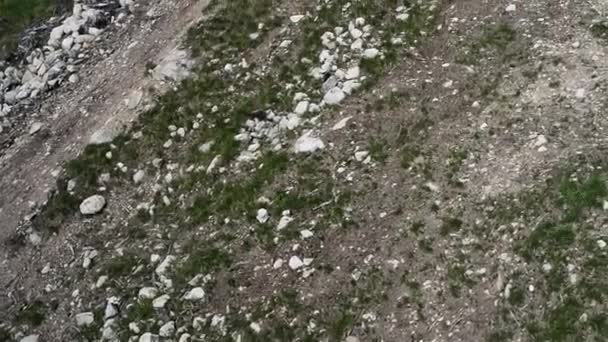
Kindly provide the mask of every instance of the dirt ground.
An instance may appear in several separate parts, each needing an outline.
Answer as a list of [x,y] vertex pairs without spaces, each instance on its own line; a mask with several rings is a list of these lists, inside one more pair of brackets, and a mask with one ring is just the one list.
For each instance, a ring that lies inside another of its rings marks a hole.
[[[196,77],[161,96],[137,118],[136,111],[125,111],[124,99],[135,90],[145,90],[153,84],[143,73],[150,56],[158,61],[182,42],[182,34],[200,15],[206,3],[178,3],[153,25],[128,32],[111,59],[91,65],[91,88],[64,90],[41,108],[50,119],[41,135],[23,135],[2,159],[1,238],[10,239],[22,218],[33,210],[28,201],[43,202],[63,162],[76,157],[79,175],[68,167],[63,174],[78,180],[78,191],[52,199],[37,215],[52,215],[63,199],[102,193],[107,203],[99,215],[62,214],[59,229],[42,233],[43,242],[8,248],[0,270],[0,285],[7,290],[1,301],[7,341],[36,333],[44,341],[79,340],[158,341],[608,341],[608,247],[606,157],[608,50],[603,3],[578,0],[401,2],[285,1],[258,0],[255,4],[234,0],[192,30],[187,41],[198,56]],[[272,115],[287,117],[301,99],[329,102],[321,85],[331,79],[314,80],[307,71],[324,58],[324,50],[337,54],[335,69],[361,65],[361,87],[336,105],[303,114],[302,125],[267,139]],[[128,137],[80,154],[89,136],[110,119],[114,127],[134,121]],[[381,51],[381,57],[359,57],[350,44],[360,34]],[[313,136],[317,148],[307,153],[294,153],[294,141]],[[346,27],[345,43],[320,42],[337,26]],[[94,317],[87,324],[77,322],[83,312]]]

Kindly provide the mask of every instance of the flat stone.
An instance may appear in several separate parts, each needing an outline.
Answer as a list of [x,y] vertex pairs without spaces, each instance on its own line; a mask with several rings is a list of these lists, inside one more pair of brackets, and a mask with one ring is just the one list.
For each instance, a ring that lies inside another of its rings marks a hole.
[[339,88],[335,87],[331,89],[325,94],[323,99],[326,104],[331,105],[336,105],[340,103],[345,97],[345,95],[343,91]]
[[311,136],[307,133],[297,139],[294,145],[294,151],[297,153],[311,153],[325,148],[325,145],[321,139]]
[[83,313],[80,313],[75,316],[76,325],[79,327],[85,327],[91,325],[94,321],[94,314],[91,312],[87,312]]
[[303,262],[299,257],[295,256],[292,256],[289,261],[288,263],[289,267],[293,270],[296,270],[300,268],[305,265],[304,264]]
[[166,304],[170,299],[170,296],[165,294],[158,297],[153,300],[152,305],[154,308],[159,309],[164,308]]
[[112,142],[115,137],[118,136],[119,132],[117,129],[115,129],[108,127],[103,127],[92,134],[89,140],[89,143],[95,145],[99,144],[103,144]]
[[158,292],[158,289],[154,287],[144,287],[140,289],[138,293],[138,298],[143,299],[150,299],[155,298]]
[[205,293],[204,289],[200,287],[192,288],[189,292],[184,295],[184,299],[186,300],[193,301],[197,301],[201,300],[205,298]]
[[106,204],[106,201],[104,197],[100,195],[94,195],[89,197],[82,202],[79,207],[81,214],[86,215],[93,215],[98,213],[102,211]]

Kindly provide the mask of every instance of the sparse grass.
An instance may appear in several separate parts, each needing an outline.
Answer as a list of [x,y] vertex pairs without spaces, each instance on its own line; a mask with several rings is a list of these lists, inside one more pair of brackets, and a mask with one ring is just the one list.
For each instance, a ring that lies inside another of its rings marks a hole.
[[18,41],[20,32],[35,22],[44,20],[56,13],[68,9],[72,9],[72,1],[68,0],[4,0],[0,2],[0,60],[8,57],[10,52],[14,50]]
[[463,223],[460,219],[453,217],[447,217],[442,219],[442,224],[440,228],[440,233],[442,236],[446,236],[452,233],[458,232],[462,227]]
[[369,147],[368,147],[371,158],[374,160],[381,163],[385,163],[389,155],[389,151],[388,150],[389,146],[387,142],[384,138],[372,138],[369,142]]
[[198,274],[206,274],[228,267],[232,264],[232,256],[222,249],[200,241],[195,241],[185,249],[188,250],[189,254],[188,258],[182,263],[175,267],[174,271],[175,279],[178,284],[185,284]]
[[598,21],[591,24],[590,29],[592,35],[598,38],[608,40],[608,20],[600,20],[602,21]]
[[608,195],[608,190],[604,178],[597,174],[594,174],[584,181],[582,182],[577,182],[570,179],[564,179],[560,186],[560,191],[561,199],[566,207],[565,221],[574,221],[579,219],[583,211],[587,208],[600,207],[602,203],[600,200]]
[[125,255],[112,258],[102,267],[106,275],[110,278],[116,278],[120,277],[125,276],[131,273],[140,262],[140,258],[132,254],[125,254]]
[[38,300],[24,306],[19,312],[16,317],[16,321],[20,324],[27,324],[33,327],[40,326],[38,325],[42,324],[46,317],[46,311],[47,309],[44,303]]

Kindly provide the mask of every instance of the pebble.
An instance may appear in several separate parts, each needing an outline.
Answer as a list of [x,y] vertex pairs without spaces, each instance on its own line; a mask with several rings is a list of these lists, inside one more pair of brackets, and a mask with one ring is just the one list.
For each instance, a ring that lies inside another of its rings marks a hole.
[[80,313],[75,316],[76,325],[79,327],[85,327],[91,325],[94,321],[94,314],[91,312],[87,312],[83,313]]
[[263,224],[267,222],[269,218],[269,214],[267,210],[268,209],[262,208],[257,211],[257,213],[256,218],[259,223]]
[[184,296],[185,301],[186,300],[193,301],[197,301],[201,300],[205,297],[205,293],[204,289],[200,287],[197,287],[192,289]]
[[295,256],[292,256],[289,261],[288,263],[289,267],[293,270],[296,270],[300,268],[305,265],[304,264],[303,262],[299,257]]
[[86,215],[93,215],[98,213],[102,211],[106,204],[106,201],[104,197],[100,195],[94,195],[89,197],[82,202],[79,207],[81,214]]
[[335,88],[331,88],[327,93],[326,92],[323,98],[324,102],[329,105],[336,105],[340,103],[345,98],[345,94],[342,89],[341,89],[337,87],[333,87]]
[[169,321],[159,328],[159,336],[167,338],[170,337],[174,335],[176,330],[175,326],[175,322],[171,321]]
[[171,297],[168,296],[170,295],[162,295],[162,296],[155,298],[154,299],[152,302],[152,307],[157,308],[155,309],[160,309],[164,308],[167,303]]
[[321,139],[311,136],[310,133],[305,133],[304,135],[297,139],[294,145],[294,151],[297,153],[312,153],[325,148],[325,145]]

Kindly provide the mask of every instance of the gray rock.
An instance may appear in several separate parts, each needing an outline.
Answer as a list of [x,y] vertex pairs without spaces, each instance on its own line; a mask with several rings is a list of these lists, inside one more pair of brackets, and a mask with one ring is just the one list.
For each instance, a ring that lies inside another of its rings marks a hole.
[[28,335],[20,340],[20,342],[38,342],[39,340],[39,335]]
[[138,298],[143,299],[151,299],[155,297],[158,293],[158,289],[154,287],[144,287],[140,289],[138,293]]
[[94,195],[89,197],[82,202],[79,207],[81,214],[86,215],[93,215],[98,213],[102,211],[106,204],[106,201],[104,197],[100,195]]
[[34,122],[31,126],[30,125],[29,134],[32,135],[38,132],[42,128],[43,124],[40,122]]
[[91,312],[87,312],[83,313],[80,313],[75,316],[76,325],[79,327],[86,327],[91,325],[94,321],[94,314]]
[[198,301],[204,299],[205,295],[205,291],[201,287],[198,287],[191,289],[184,297],[185,300],[194,301]]
[[311,153],[325,148],[325,145],[321,139],[311,136],[310,133],[307,133],[297,139],[294,145],[294,151],[297,153]]
[[103,127],[92,134],[89,140],[89,143],[94,145],[101,144],[110,143],[115,137],[119,135],[119,133],[118,129],[116,129],[109,127]]
[[324,95],[323,101],[324,100],[326,104],[331,105],[336,105],[340,103],[345,97],[345,96],[344,92],[339,88],[335,87],[331,89]]
[[147,332],[143,334],[142,334],[139,339],[138,342],[159,342],[159,336],[148,332]]
[[176,329],[175,327],[175,323],[176,322],[170,321],[161,326],[159,330],[159,335],[162,337],[167,337],[165,338],[172,337],[175,333]]

